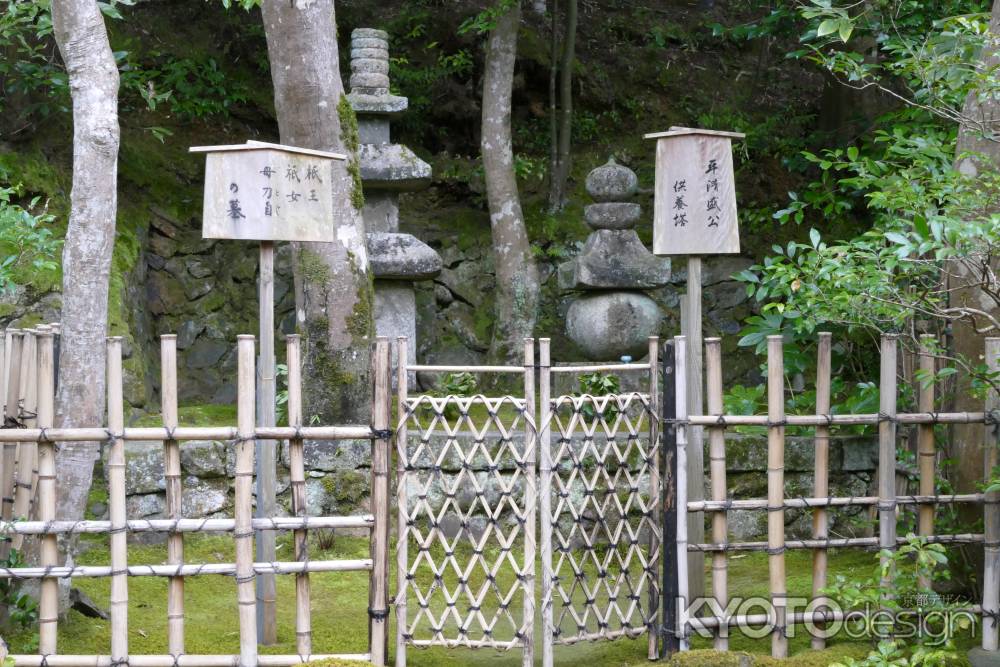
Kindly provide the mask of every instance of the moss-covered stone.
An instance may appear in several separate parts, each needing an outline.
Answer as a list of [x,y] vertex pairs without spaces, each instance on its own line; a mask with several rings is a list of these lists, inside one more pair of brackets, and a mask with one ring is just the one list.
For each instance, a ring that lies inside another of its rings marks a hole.
[[347,168],[352,181],[351,202],[356,210],[360,211],[364,205],[364,198],[360,166],[357,155],[360,145],[357,117],[346,95],[341,95],[337,108],[338,116],[340,123],[340,137],[344,147],[349,154]]

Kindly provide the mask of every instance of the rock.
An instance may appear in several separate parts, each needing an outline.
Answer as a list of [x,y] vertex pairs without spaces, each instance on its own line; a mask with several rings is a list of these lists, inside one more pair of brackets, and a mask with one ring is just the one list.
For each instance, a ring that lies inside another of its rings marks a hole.
[[483,265],[476,262],[462,262],[455,267],[442,269],[439,280],[453,295],[457,295],[461,300],[477,308],[487,303],[495,284],[494,276],[483,271]]
[[108,508],[106,504],[102,502],[95,502],[88,508],[88,512],[94,517],[98,519],[102,519],[107,514]]
[[637,175],[630,169],[617,163],[611,157],[606,164],[591,171],[586,178],[585,185],[587,192],[597,202],[612,202],[625,200],[635,194],[638,184]]
[[195,258],[187,261],[187,270],[190,275],[196,278],[205,278],[213,275],[214,271],[210,265],[202,259]]
[[205,322],[189,319],[182,324],[177,333],[177,339],[176,344],[178,350],[184,350],[188,348],[194,343],[196,338],[205,328]]
[[972,667],[1000,667],[1000,651],[989,651],[978,647],[969,650],[967,657]]
[[178,243],[172,238],[154,232],[150,234],[149,245],[149,249],[153,254],[162,258],[170,258],[178,251]]
[[100,618],[106,620],[110,619],[108,612],[101,608],[91,600],[87,594],[77,588],[71,588],[69,595],[70,606],[74,610],[89,618]]
[[580,255],[575,259],[560,266],[559,273],[559,287],[565,289],[650,289],[667,285],[670,280],[670,264],[668,260],[654,255],[641,243],[635,230],[609,230],[601,229],[594,232],[590,235]]
[[164,471],[164,454],[162,442],[156,441],[126,441],[125,446],[126,468],[126,488],[128,494],[146,494],[165,490]]
[[146,288],[146,295],[150,312],[154,315],[173,314],[181,311],[187,300],[182,285],[167,272],[154,270],[149,272]]
[[398,190],[411,190],[426,187],[430,182],[432,171],[431,167],[406,146],[395,144],[361,144],[359,152],[360,169],[363,183],[366,188]]
[[197,340],[185,354],[184,359],[186,367],[190,369],[201,369],[213,366],[222,358],[229,349],[230,346],[219,340],[201,338]]
[[[370,465],[370,455],[371,445],[368,440],[317,441],[306,440],[304,444],[304,466],[307,472],[311,473],[316,472],[321,477],[324,472],[343,470],[353,470]],[[287,468],[290,463],[287,442],[283,442],[280,451],[280,463]]]
[[375,278],[386,279],[425,280],[434,278],[441,272],[442,264],[441,259],[433,249],[410,234],[383,232],[371,232],[366,235],[370,264]]
[[229,493],[229,479],[210,479],[206,480],[193,476],[189,476],[184,479],[182,502],[182,516],[195,518],[209,515],[222,510],[228,505]]
[[183,471],[189,475],[207,479],[227,476],[227,447],[225,443],[218,441],[188,441],[181,448],[181,466]]
[[446,306],[454,301],[454,296],[449,289],[440,283],[436,283],[434,286],[434,294],[436,303],[441,306]]
[[638,203],[620,202],[604,202],[587,205],[584,209],[585,220],[592,229],[629,229],[635,226],[641,215],[641,207]]
[[648,338],[658,332],[662,313],[654,300],[643,293],[631,292],[612,292],[612,293],[588,295],[580,298],[571,305],[567,314],[567,334],[581,349],[590,360],[616,360],[627,354],[637,359],[645,356],[648,344]]
[[131,495],[127,496],[126,501],[126,515],[130,518],[158,518],[162,517],[165,510],[165,498],[163,493],[152,493],[151,494]]

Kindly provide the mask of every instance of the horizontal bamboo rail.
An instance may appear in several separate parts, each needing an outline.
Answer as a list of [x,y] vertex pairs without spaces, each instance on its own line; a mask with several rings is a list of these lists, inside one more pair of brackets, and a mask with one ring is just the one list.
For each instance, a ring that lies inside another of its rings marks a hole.
[[[254,574],[292,574],[322,572],[366,571],[372,570],[372,559],[319,560],[304,562],[258,562],[248,563],[248,570]],[[237,565],[233,563],[213,563],[208,564],[158,565],[128,565],[123,572],[129,577],[147,576],[164,577],[210,575],[237,575]],[[33,579],[46,577],[59,578],[82,577],[95,578],[110,577],[118,572],[111,566],[51,566],[49,567],[0,568],[0,578]]]
[[[854,497],[795,498],[783,500],[782,508],[789,509],[846,506],[876,506],[880,500],[877,496]],[[751,499],[753,500],[688,501],[688,512],[722,512],[730,510],[767,510],[769,501],[763,499]],[[977,493],[973,494],[921,495],[896,496],[896,505],[915,505],[961,503],[980,504],[985,502],[984,494]]]
[[525,368],[521,366],[492,366],[486,365],[476,366],[472,365],[468,366],[436,365],[408,365],[404,368],[410,372],[434,372],[455,373],[459,372],[480,373],[500,373],[525,374]]
[[[783,549],[803,549],[826,548],[859,547],[873,547],[881,545],[878,537],[869,538],[839,538],[823,540],[810,539],[798,540],[785,540]],[[714,552],[719,551],[766,551],[768,547],[768,542],[742,542],[715,544],[711,543],[688,544],[688,551]],[[933,536],[922,536],[928,543],[945,544],[968,544],[981,543],[985,540],[983,534],[968,533],[964,534]],[[905,538],[896,538],[895,543],[899,545],[908,543]]]
[[[119,434],[105,428],[62,428],[0,429],[0,442],[70,442],[109,441],[118,436],[125,441],[154,441],[173,440],[177,441],[206,440],[234,441],[239,439],[238,429],[234,427],[180,427],[171,430],[164,427],[128,427]],[[253,439],[264,439],[281,440],[285,439],[332,440],[376,439],[377,435],[369,426],[314,426],[310,427],[256,427],[249,436]]]
[[602,364],[580,365],[553,365],[548,368],[553,373],[582,373],[605,372],[638,371],[650,371],[650,363],[621,363],[619,364]]
[[[275,531],[309,529],[354,528],[371,528],[374,524],[374,515],[359,515],[340,517],[281,517],[252,519],[253,530],[271,530]],[[79,521],[34,521],[0,522],[0,534],[98,534],[111,532],[111,522],[99,520],[83,520]],[[209,519],[142,519],[126,521],[125,525],[127,532],[165,532],[172,533],[201,532],[230,532],[234,530],[235,520],[223,518]]]
[[[900,425],[941,424],[972,424],[993,423],[994,417],[984,412],[918,412],[914,413],[901,413],[894,415],[867,414],[819,415],[786,415],[781,421],[780,426],[830,426],[875,425],[884,422],[890,422]],[[688,417],[686,423],[693,426],[711,426],[722,427],[745,426],[775,426],[766,415],[701,415]]]
[[[241,667],[240,655],[139,655],[133,654],[128,657],[128,667]],[[19,654],[8,656],[14,659],[15,667],[116,667],[114,662],[109,655],[28,655]],[[332,659],[367,662],[371,656],[367,654],[288,655],[259,655],[256,664],[260,667],[284,667],[322,660]]]

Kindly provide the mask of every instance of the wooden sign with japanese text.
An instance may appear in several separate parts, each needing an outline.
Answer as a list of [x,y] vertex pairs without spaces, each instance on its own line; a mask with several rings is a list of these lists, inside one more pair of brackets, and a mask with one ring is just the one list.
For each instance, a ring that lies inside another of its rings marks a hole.
[[249,142],[242,145],[197,147],[189,150],[206,153],[206,168],[203,213],[203,238],[272,241],[334,242],[335,215],[333,191],[334,160],[345,158],[341,155],[260,142]]
[[645,135],[657,139],[655,184],[653,252],[658,255],[707,255],[740,253],[740,247],[731,140],[735,138],[743,138],[743,134],[684,128],[672,128],[669,132]]

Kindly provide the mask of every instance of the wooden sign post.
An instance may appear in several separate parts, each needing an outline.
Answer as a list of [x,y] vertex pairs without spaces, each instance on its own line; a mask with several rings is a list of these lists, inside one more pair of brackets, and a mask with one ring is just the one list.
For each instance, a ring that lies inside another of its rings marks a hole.
[[[689,415],[704,414],[703,385],[702,268],[701,255],[739,254],[740,247],[731,141],[746,137],[740,133],[673,127],[667,132],[647,134],[645,139],[657,139],[654,200],[654,229],[653,252],[658,255],[687,257],[687,294],[681,297],[681,334],[687,337],[687,404]],[[704,500],[703,435],[701,427],[693,427],[689,435],[687,464],[688,500]],[[704,554],[689,553],[689,600],[704,596]],[[687,538],[693,543],[704,543],[704,521],[701,513],[690,513]]]
[[[259,352],[257,384],[257,426],[275,426],[276,391],[274,342],[274,241],[334,242],[333,161],[346,159],[345,155],[262,142],[251,141],[241,145],[191,147],[190,152],[207,154],[203,214],[203,238],[260,241],[259,316]],[[275,516],[276,462],[276,441],[259,439],[256,444],[256,513],[259,518]],[[259,642],[266,645],[276,643],[276,595],[274,574],[256,575],[257,621]],[[258,562],[272,562],[276,560],[274,531],[257,531],[255,538]]]

